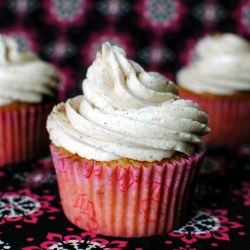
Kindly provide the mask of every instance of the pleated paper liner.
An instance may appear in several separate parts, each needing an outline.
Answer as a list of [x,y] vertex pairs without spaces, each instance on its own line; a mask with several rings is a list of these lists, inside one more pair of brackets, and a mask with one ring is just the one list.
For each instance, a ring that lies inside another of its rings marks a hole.
[[46,104],[23,105],[7,108],[1,108],[0,111],[0,167],[9,164],[17,163],[32,160],[38,157],[43,156],[49,153],[49,144],[48,135],[46,129],[46,123],[47,117],[52,108],[55,103],[48,103]]
[[51,152],[56,172],[62,207],[67,218],[75,225],[82,229],[104,235],[126,237],[142,237],[154,235],[161,235],[177,227],[185,220],[194,192],[194,187],[201,160],[203,157],[203,152],[196,153],[195,155],[171,163],[167,161],[162,161],[160,166],[154,163],[150,165],[136,162],[136,167],[130,164],[126,165],[122,164],[115,164],[111,166],[103,162],[91,161],[83,159],[76,160],[76,158],[66,154],[61,149],[51,145]]
[[244,144],[249,144],[250,142],[250,93],[241,94],[237,94],[230,96],[219,96],[203,94],[199,94],[193,93],[179,86],[180,97],[184,99],[190,99],[199,104],[202,110],[209,115],[210,119],[208,126],[213,130],[207,135],[203,137],[204,140],[208,146],[219,147],[223,147],[236,148]]

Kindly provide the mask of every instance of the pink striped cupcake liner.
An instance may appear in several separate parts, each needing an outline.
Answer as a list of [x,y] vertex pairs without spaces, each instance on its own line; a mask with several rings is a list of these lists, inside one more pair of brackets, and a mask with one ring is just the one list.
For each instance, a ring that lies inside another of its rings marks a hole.
[[188,158],[170,163],[166,162],[161,165],[156,164],[151,167],[145,167],[142,162],[141,167],[127,166],[119,166],[109,167],[105,162],[89,161],[83,159],[80,161],[74,161],[74,159],[63,155],[53,144],[51,148],[52,157],[56,172],[58,185],[62,207],[67,218],[72,223],[82,229],[103,235],[125,237],[142,237],[156,235],[161,235],[175,228],[185,221],[192,199],[201,161],[205,152],[200,152]]
[[48,135],[46,129],[46,123],[47,117],[51,110],[54,104],[50,103],[51,104],[37,104],[32,106],[22,107],[23,108],[5,110],[5,109],[0,110],[0,167],[9,164],[17,163],[31,160],[49,153],[49,142]]

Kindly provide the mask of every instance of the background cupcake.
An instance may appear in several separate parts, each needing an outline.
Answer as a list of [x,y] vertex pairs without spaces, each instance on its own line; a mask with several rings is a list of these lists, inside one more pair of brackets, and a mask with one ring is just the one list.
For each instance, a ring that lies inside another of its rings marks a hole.
[[186,67],[180,70],[177,74],[177,81],[179,85],[180,96],[185,99],[191,99],[199,104],[204,111],[208,113],[210,117],[209,127],[213,131],[203,138],[210,146],[219,146],[236,147],[240,145],[250,143],[250,135],[249,131],[250,123],[249,115],[250,105],[250,75],[249,71],[250,65],[250,46],[247,41],[236,35],[227,33],[204,37],[198,42],[194,51],[194,60]]
[[54,67],[50,64],[42,61],[33,53],[26,51],[20,51],[17,42],[13,39],[0,34],[0,166],[7,164],[20,162],[30,160],[48,153],[48,136],[45,127],[46,119],[56,100],[56,95],[59,78]]
[[57,177],[62,205],[66,216],[72,223],[86,230],[106,235],[129,237],[138,237],[162,234],[172,229],[185,219],[190,204],[196,177],[204,151],[201,136],[209,132],[207,115],[199,109],[199,106],[188,100],[180,100],[175,84],[158,73],[146,72],[136,63],[126,58],[124,50],[105,42],[97,55],[96,59],[88,69],[87,76],[83,83],[83,90],[84,94],[68,100],[55,106],[48,118],[47,127],[52,142],[51,151]]

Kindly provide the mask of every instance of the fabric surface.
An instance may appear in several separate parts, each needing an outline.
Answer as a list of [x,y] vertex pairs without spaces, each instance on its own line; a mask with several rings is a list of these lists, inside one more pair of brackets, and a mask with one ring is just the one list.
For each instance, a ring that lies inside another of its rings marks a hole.
[[0,0],[0,32],[15,37],[19,42],[22,49],[29,48],[36,52],[44,59],[55,64],[58,69],[62,79],[60,90],[61,99],[71,97],[80,92],[82,79],[85,78],[86,69],[92,62],[101,43],[108,41],[125,49],[129,57],[142,65],[146,70],[157,71],[174,80],[177,70],[188,62],[192,56],[192,50],[198,39],[207,34],[218,32],[232,32],[250,38],[250,1],[246,0],[237,1],[229,0],[184,0],[139,0],[135,1],[129,0],[46,0],[42,1],[36,0]]
[[[130,58],[140,63],[146,70],[157,71],[174,80],[176,71],[182,66],[187,64],[193,56],[193,47],[200,38],[207,34],[218,32],[231,32],[239,34],[246,38],[250,38],[250,0],[235,1],[231,0],[174,0],[122,0],[43,0],[0,0],[0,32],[11,36],[17,39],[21,49],[30,49],[38,53],[41,58],[56,65],[61,77],[60,95],[61,101],[81,93],[81,84],[87,68],[92,62],[99,47],[105,40],[124,48]],[[188,250],[221,249],[232,250],[237,249],[250,250],[250,148],[243,148],[233,153],[222,149],[208,152],[202,170],[190,220],[184,225],[162,237],[154,237],[139,239],[128,239],[105,237],[83,231],[75,227],[65,218],[60,203],[55,175],[50,158],[43,158],[28,164],[10,165],[0,169],[0,249],[133,249],[138,250],[155,249]],[[225,174],[225,168],[230,169]],[[85,200],[82,205],[87,205]]]

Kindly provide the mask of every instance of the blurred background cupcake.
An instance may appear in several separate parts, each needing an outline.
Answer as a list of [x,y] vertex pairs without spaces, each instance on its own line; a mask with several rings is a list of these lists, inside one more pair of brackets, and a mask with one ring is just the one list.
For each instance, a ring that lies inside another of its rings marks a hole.
[[203,135],[210,131],[206,125],[209,117],[192,101],[179,99],[178,92],[175,84],[157,72],[147,72],[139,65],[133,61],[126,58],[125,52],[120,48],[104,42],[92,65],[88,69],[86,78],[83,82],[83,94],[56,105],[48,118],[47,126],[51,141],[51,150],[57,178],[62,207],[67,218],[74,224],[83,229],[100,234],[127,237],[140,237],[154,235],[161,235],[176,227],[186,219],[193,195],[194,187],[201,160],[204,154]]
[[57,99],[57,89],[59,82],[59,78],[55,69],[52,65],[41,60],[33,53],[29,51],[21,51],[16,40],[5,35],[0,35],[0,166],[12,163],[16,163],[31,160],[37,157],[46,155],[48,152],[48,136],[45,128],[45,124],[47,116],[51,110]]
[[210,118],[209,125],[212,132],[205,136],[204,139],[210,147],[224,147],[235,148],[241,145],[250,143],[250,135],[249,131],[250,125],[250,75],[249,71],[250,67],[250,44],[244,39],[237,35],[229,33],[225,33],[206,36],[199,41],[194,49],[194,55],[193,60],[187,66],[182,68],[177,74],[177,80],[181,98],[187,99],[191,99],[199,104],[204,111],[208,113]]

